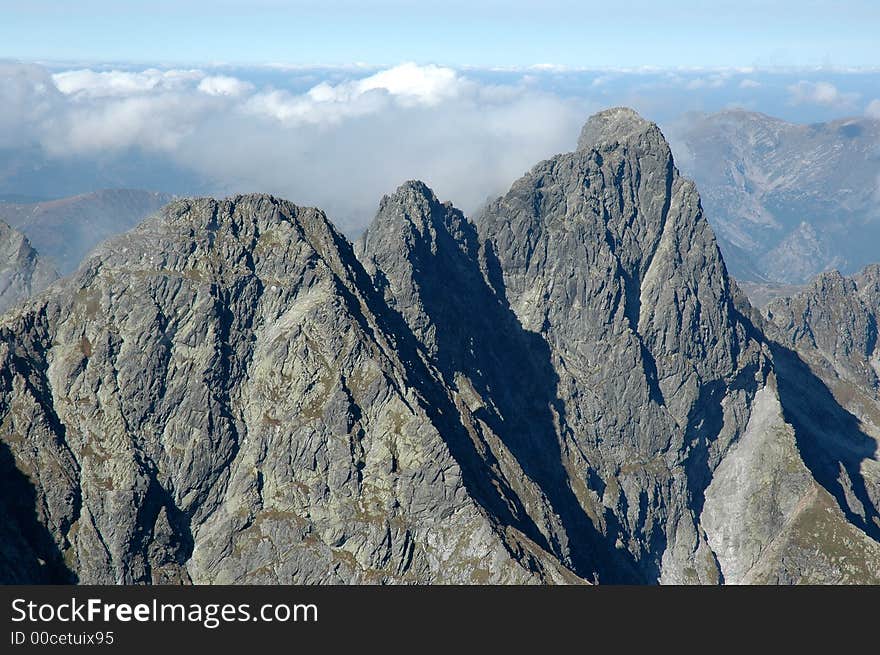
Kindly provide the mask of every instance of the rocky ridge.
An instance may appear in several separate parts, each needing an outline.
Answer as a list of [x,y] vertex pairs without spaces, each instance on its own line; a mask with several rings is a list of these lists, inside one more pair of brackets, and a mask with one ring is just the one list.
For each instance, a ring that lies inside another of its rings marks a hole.
[[877,510],[876,435],[783,335],[751,307],[730,279],[693,183],[679,174],[660,129],[626,108],[594,115],[585,126],[576,151],[539,163],[472,221],[420,182],[408,182],[382,201],[375,220],[356,244],[350,244],[320,212],[266,196],[181,200],[96,251],[76,274],[0,320],[0,463],[3,467],[0,578],[13,581],[257,583],[608,583],[868,582],[880,580]]
[[24,235],[0,220],[0,314],[15,304],[28,298],[32,295],[41,291],[58,278],[58,274],[41,258]]
[[792,347],[802,351],[818,354],[834,368],[834,374],[876,394],[880,394],[880,350],[878,346],[878,316],[880,312],[880,265],[873,265],[848,278],[837,271],[819,274],[803,292],[771,302],[767,309],[768,317],[783,334],[785,339]]

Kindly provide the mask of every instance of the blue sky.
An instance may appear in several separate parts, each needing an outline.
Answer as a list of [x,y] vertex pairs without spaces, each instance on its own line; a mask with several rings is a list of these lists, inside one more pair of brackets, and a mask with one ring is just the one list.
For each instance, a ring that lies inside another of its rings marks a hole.
[[384,66],[405,61],[463,66],[522,66],[541,63],[586,67],[834,66],[839,68],[880,66],[877,32],[880,25],[880,3],[875,0],[824,1],[814,0],[754,1],[600,1],[449,0],[442,2],[343,0],[299,1],[263,0],[80,0],[76,2],[39,0],[0,0],[0,57],[31,60],[143,62],[341,64],[360,62]]

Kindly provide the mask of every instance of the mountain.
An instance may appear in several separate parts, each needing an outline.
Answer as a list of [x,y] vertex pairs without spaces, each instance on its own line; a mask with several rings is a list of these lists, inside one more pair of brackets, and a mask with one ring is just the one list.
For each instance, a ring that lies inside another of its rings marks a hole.
[[0,202],[0,218],[27,235],[37,251],[63,275],[73,272],[91,249],[106,239],[132,228],[170,201],[172,197],[163,193],[124,189],[114,189],[94,192],[61,199],[28,203]]
[[855,118],[808,125],[794,124],[754,112],[734,110],[711,114],[690,114],[674,129],[676,149],[685,172],[697,182],[708,218],[717,232],[723,253],[733,275],[748,282],[803,284],[816,274],[834,268],[850,274],[875,260],[880,224],[880,121],[868,118]]
[[749,281],[738,279],[737,284],[747,296],[752,306],[762,310],[766,308],[769,303],[778,298],[785,298],[796,294],[804,289],[806,285],[800,284],[787,284]]
[[[794,296],[775,300],[765,309],[768,319],[765,331],[774,338],[777,368],[793,382],[784,394],[789,415],[801,436],[803,456],[810,464],[817,481],[835,496],[849,523],[860,528],[860,534],[818,523],[816,534],[824,534],[819,552],[826,557],[836,553],[835,567],[864,574],[864,552],[876,557],[874,545],[864,548],[864,536],[876,543],[880,538],[880,464],[876,458],[880,439],[880,367],[877,343],[877,318],[880,313],[880,267],[872,265],[850,278],[833,271],[820,275],[804,290]],[[802,548],[802,558],[809,557],[805,544]]]
[[176,201],[137,228],[97,248],[77,273],[0,319],[0,579],[7,581],[77,581],[87,583],[712,583],[879,582],[880,570],[876,436],[774,324],[757,313],[729,277],[694,184],[679,174],[661,130],[629,109],[617,108],[593,116],[584,127],[577,150],[539,163],[472,220],[414,180],[382,199],[375,219],[355,245],[348,242],[320,211],[259,195]]
[[[880,315],[880,265],[875,264],[867,267],[854,276],[848,277],[835,270],[817,276],[805,290],[792,296],[778,299],[770,303],[767,309],[768,317],[783,334],[783,338],[794,348],[824,362],[829,375],[848,382],[880,399],[880,342],[878,338],[878,319]],[[880,419],[875,419],[875,424],[880,425]]]
[[[422,185],[411,184],[383,202],[376,220],[363,237],[364,260],[379,287],[428,351],[449,384],[459,391],[485,424],[482,449],[493,453],[507,485],[515,490],[543,542],[580,575],[608,582],[716,582],[720,575],[690,503],[687,467],[694,467],[693,495],[701,495],[707,480],[697,480],[707,430],[687,429],[689,407],[696,404],[700,385],[682,353],[658,374],[654,339],[664,352],[691,347],[701,351],[707,365],[724,369],[719,378],[754,378],[760,367],[760,345],[750,341],[731,313],[729,288],[718,251],[699,209],[693,185],[677,176],[669,149],[658,129],[626,109],[597,115],[584,127],[579,150],[540,164],[512,187],[511,192],[488,207],[472,226],[449,205],[440,205]],[[721,343],[710,355],[700,343],[662,345],[681,319],[715,324]],[[686,259],[681,284],[693,287],[693,296],[673,301],[666,316],[654,311],[669,302],[667,277]],[[679,460],[687,442],[702,440],[701,451],[686,464]],[[705,398],[699,410],[710,414],[725,396],[719,388],[712,399]],[[674,244],[694,244],[692,259]],[[733,344],[743,349],[740,361],[732,361]]]
[[349,245],[320,212],[259,195],[222,201],[203,200],[175,202],[131,233],[110,241],[49,297],[8,318],[0,329],[5,467],[6,534],[0,543],[14,544],[16,565],[5,568],[3,579],[77,579],[81,582],[312,583],[464,581],[515,582],[575,579],[573,575],[512,527],[492,522],[469,485],[485,486],[479,471],[462,470],[446,442],[468,438],[444,389],[417,356],[403,335],[389,333],[387,319]]
[[52,282],[58,278],[58,274],[40,257],[23,234],[0,220],[0,314],[17,303],[44,289]]

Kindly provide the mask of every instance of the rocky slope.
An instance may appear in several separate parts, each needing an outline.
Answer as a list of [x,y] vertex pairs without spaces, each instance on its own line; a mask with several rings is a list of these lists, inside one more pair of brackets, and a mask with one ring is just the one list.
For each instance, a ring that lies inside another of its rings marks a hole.
[[594,514],[612,552],[627,559],[634,572],[619,581],[715,582],[723,577],[700,523],[705,491],[718,458],[745,427],[752,398],[765,373],[760,344],[749,336],[734,308],[729,281],[693,184],[677,174],[668,145],[658,129],[629,110],[617,109],[594,116],[584,127],[576,151],[543,162],[514,184],[508,194],[489,206],[477,220],[488,246],[487,271],[495,264],[511,308],[525,329],[539,334],[547,342],[560,404],[558,439],[581,504]]
[[41,258],[25,236],[0,220],[0,314],[17,303],[44,289],[58,277],[57,273]]
[[[479,414],[484,430],[482,450],[492,452],[507,486],[515,490],[537,531],[553,553],[582,576],[610,582],[669,582],[852,581],[877,575],[875,542],[851,524],[837,500],[822,487],[801,452],[802,441],[781,407],[780,390],[789,391],[791,380],[821,384],[787,368],[784,382],[775,368],[773,350],[783,352],[754,326],[760,320],[729,280],[692,184],[679,176],[660,130],[628,110],[614,110],[592,117],[582,132],[578,150],[541,163],[477,217],[475,226],[419,183],[409,183],[383,201],[378,215],[359,243],[359,252],[376,285],[427,350],[448,383]],[[815,544],[812,514],[824,519],[847,555],[862,566],[848,571],[801,556],[802,543]]]
[[835,375],[880,396],[880,345],[878,341],[878,317],[880,313],[880,265],[871,265],[852,277],[847,277],[836,271],[821,274],[802,292],[771,302],[767,309],[770,320],[780,329],[791,346],[805,352],[821,356],[833,369]]
[[305,583],[574,582],[695,583],[880,581],[875,434],[746,300],[729,278],[693,183],[680,176],[660,130],[628,109],[613,109],[593,117],[584,127],[577,150],[540,163],[472,221],[420,182],[408,182],[382,201],[375,220],[354,247],[320,213],[265,196],[177,201],[133,231],[100,247],[76,274],[0,320],[0,514],[0,578],[8,581]]
[[[880,437],[880,390],[878,382],[877,316],[880,311],[880,268],[873,264],[855,276],[846,277],[835,271],[820,275],[803,291],[789,298],[778,299],[768,306],[766,331],[775,341],[777,369],[787,374],[791,381],[783,391],[787,412],[796,429],[803,458],[809,464],[816,480],[829,495],[819,499],[816,507],[831,506],[831,495],[850,525],[826,526],[828,511],[815,512],[816,535],[825,531],[820,554],[827,559],[829,553],[837,553],[835,570],[863,577],[880,555],[875,545],[880,539],[880,467],[877,456]],[[804,543],[800,547],[802,562],[811,558]],[[823,580],[824,571],[816,573],[819,580]]]
[[166,194],[146,191],[123,189],[109,189],[56,200],[28,203],[0,202],[0,218],[25,234],[40,254],[64,276],[75,271],[87,253],[104,240],[130,229],[171,201],[172,197]]
[[752,282],[802,284],[818,273],[836,268],[851,273],[876,260],[876,244],[880,235],[880,214],[877,201],[880,177],[880,121],[867,118],[856,118],[811,125],[793,124],[758,113],[736,110],[710,114],[691,114],[675,129],[676,145],[685,172],[697,181],[708,217],[717,231],[726,260],[735,277]]
[[8,318],[0,329],[1,393],[4,468],[18,470],[4,477],[4,548],[17,554],[1,577],[18,581],[73,576],[81,582],[295,582],[448,581],[520,582],[575,579],[573,575],[510,525],[499,524],[480,503],[480,471],[462,470],[446,442],[464,429],[454,420],[452,403],[425,365],[403,361],[412,347],[399,335],[392,335],[350,247],[320,212],[256,195],[224,201],[180,201],[126,236],[108,243],[53,294]]

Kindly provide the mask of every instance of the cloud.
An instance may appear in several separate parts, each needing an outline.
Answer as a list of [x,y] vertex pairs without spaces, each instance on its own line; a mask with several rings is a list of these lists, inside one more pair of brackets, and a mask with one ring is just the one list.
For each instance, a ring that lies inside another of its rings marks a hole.
[[572,70],[571,67],[564,65],[549,63],[537,63],[539,64],[534,64],[527,67],[528,70],[543,72],[550,72],[557,73],[566,72]]
[[609,83],[615,80],[619,76],[613,75],[600,75],[592,79],[591,86],[595,87],[599,87]]
[[749,89],[758,88],[763,85],[759,82],[750,78],[746,78],[741,81],[738,88],[745,89]]
[[452,69],[434,65],[422,66],[406,63],[357,80],[350,80],[334,85],[324,81],[316,85],[303,94],[297,95],[281,90],[272,90],[255,94],[248,102],[247,109],[256,114],[271,117],[288,125],[303,124],[327,124],[384,110],[392,106],[411,108],[436,106],[443,102],[451,100],[469,90],[474,91],[477,87]]
[[688,81],[685,85],[686,88],[690,90],[707,89],[715,89],[723,87],[726,83],[728,75],[725,73],[720,73],[704,77],[699,77]]
[[865,112],[866,116],[876,119],[880,120],[880,99],[873,99],[867,106]]
[[48,72],[39,66],[4,62],[0,61],[0,148],[7,149],[24,147],[38,140],[44,129],[44,122],[54,116],[64,101]]
[[197,70],[167,70],[149,69],[139,72],[121,71],[117,70],[97,72],[90,69],[82,69],[56,73],[52,78],[58,90],[67,95],[79,95],[96,98],[105,97],[121,97],[158,91],[179,90],[204,77],[204,73]]
[[412,63],[407,63],[375,74],[352,84],[357,94],[375,90],[384,90],[406,102],[412,102],[428,105],[436,105],[442,100],[456,96],[466,83],[453,69],[433,65],[419,66]]
[[104,153],[136,148],[149,152],[173,152],[179,145],[183,137],[198,128],[198,124],[209,112],[229,109],[231,97],[246,93],[252,86],[235,78],[222,76],[207,76],[202,70],[162,70],[152,68],[141,71],[101,70],[81,69],[61,72],[50,76],[60,100],[42,124],[40,139],[43,149],[51,156],[66,157]]
[[202,79],[199,83],[198,90],[209,95],[216,96],[240,96],[252,90],[254,85],[238,79],[234,77],[224,76],[209,76]]
[[86,155],[135,147],[148,151],[173,152],[179,145],[183,137],[195,129],[207,109],[207,104],[194,97],[181,94],[163,94],[156,96],[135,96],[117,99],[112,102],[96,104],[92,103],[68,107],[64,114],[47,125],[44,134],[43,146],[49,154],[62,156],[69,155]]
[[[27,175],[52,193],[52,176],[44,170],[97,171],[110,180],[102,185],[156,187],[192,179],[196,190],[221,195],[240,192],[267,191],[301,204],[323,207],[342,228],[355,233],[371,218],[380,197],[407,179],[422,178],[442,197],[471,212],[543,158],[572,149],[585,118],[594,111],[613,104],[631,105],[655,120],[668,121],[689,109],[712,111],[727,106],[744,94],[750,102],[737,104],[767,110],[765,95],[774,96],[777,107],[794,115],[815,112],[814,104],[849,111],[859,94],[843,93],[827,82],[805,81],[786,87],[802,75],[778,78],[761,71],[559,71],[551,66],[501,72],[408,63],[382,69],[364,67],[292,69],[215,67],[203,69],[48,70],[39,66],[0,62],[0,185],[5,193]],[[758,79],[766,91],[756,95],[740,91]],[[880,115],[876,100],[864,110],[867,115]],[[81,188],[91,173],[82,173],[74,184]],[[753,105],[755,95],[762,96],[760,107]]]
[[[132,161],[167,162],[168,170],[190,171],[216,194],[259,191],[273,193],[301,204],[323,207],[343,229],[356,233],[371,217],[381,196],[411,177],[423,179],[442,197],[470,212],[507,186],[542,158],[572,148],[585,117],[599,107],[582,98],[564,98],[514,78],[508,84],[485,81],[446,67],[408,63],[381,70],[337,70],[308,84],[300,74],[284,88],[228,75],[194,69],[96,70],[80,69],[50,74],[40,66],[0,65],[0,142],[12,138],[11,148],[37,148],[49,159],[85,165],[113,156]],[[152,170],[143,170],[144,178],[157,179]],[[268,79],[278,84],[285,72]]]
[[[284,90],[262,90],[251,95],[240,107],[237,116],[205,124],[181,145],[181,162],[216,179],[227,180],[227,192],[260,189],[283,194],[297,202],[322,206],[344,227],[356,232],[371,216],[380,197],[411,177],[423,179],[443,197],[470,212],[494,194],[500,193],[537,161],[559,151],[570,150],[585,116],[596,108],[581,100],[569,100],[522,85],[479,84],[448,69],[407,65],[334,85],[321,82],[300,95]],[[235,129],[229,129],[227,120],[235,120]]]
[[861,95],[857,93],[843,93],[834,85],[828,82],[809,82],[803,80],[787,87],[791,103],[796,105],[807,104],[812,104],[835,107],[850,107]]
[[245,106],[247,111],[259,116],[271,118],[288,126],[331,124],[347,119],[378,112],[389,106],[388,98],[381,94],[354,94],[346,98],[324,82],[302,95],[293,94],[284,90],[273,90],[259,93],[250,98]]

